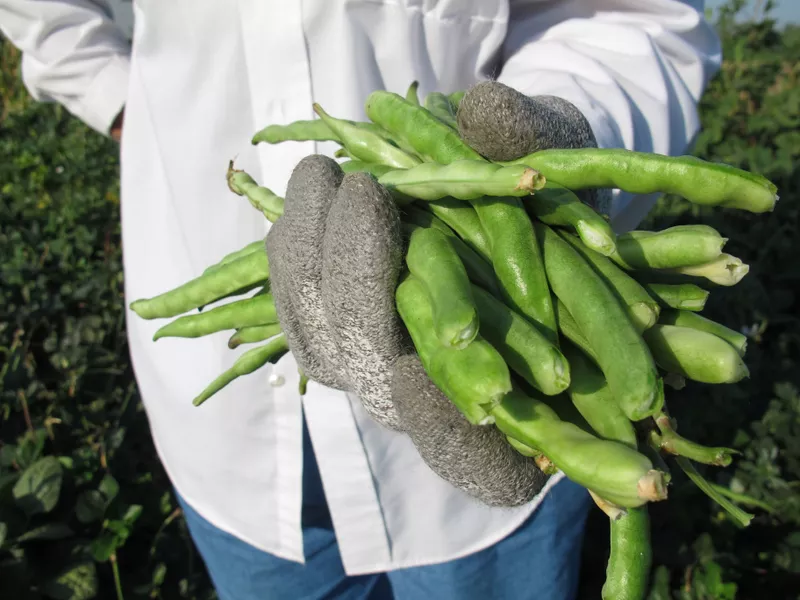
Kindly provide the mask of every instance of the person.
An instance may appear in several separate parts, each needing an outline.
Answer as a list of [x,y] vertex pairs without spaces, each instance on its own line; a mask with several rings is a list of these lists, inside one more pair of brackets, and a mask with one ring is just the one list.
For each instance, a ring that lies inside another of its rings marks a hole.
[[[122,235],[127,302],[166,291],[195,276],[226,253],[261,238],[285,252],[276,266],[286,286],[304,288],[303,274],[290,274],[291,250],[311,255],[288,224],[279,236],[225,186],[228,160],[286,198],[312,198],[314,174],[324,173],[329,191],[339,185],[329,161],[336,146],[328,141],[251,145],[251,136],[265,125],[313,118],[312,102],[339,118],[364,119],[364,98],[376,88],[402,93],[416,79],[421,93],[458,91],[490,80],[535,101],[527,124],[545,136],[557,130],[583,144],[676,155],[686,152],[699,128],[697,102],[721,61],[719,40],[704,16],[702,0],[364,0],[133,2],[133,37],[129,43],[103,0],[0,0],[0,31],[22,51],[22,78],[35,100],[59,103],[100,134],[120,137]],[[449,475],[458,465],[422,444],[416,429],[380,421],[381,412],[354,393],[360,374],[313,378],[300,395],[297,346],[276,364],[232,384],[199,409],[190,399],[236,359],[223,334],[192,340],[151,340],[160,323],[127,315],[131,359],[157,451],[182,504],[192,534],[222,600],[261,598],[459,598],[566,599],[576,595],[583,524],[590,502],[584,491],[558,474],[545,480],[533,471],[523,473],[521,496],[491,503],[492,487],[477,490]],[[608,213],[617,232],[635,228],[656,200],[614,192]],[[436,392],[415,379],[413,362],[405,367],[417,383],[405,396],[434,400]],[[280,320],[296,318],[314,340],[323,338],[301,311],[290,316],[285,307]],[[338,357],[329,364],[354,371]],[[302,360],[322,359],[318,349]],[[356,250],[362,240],[343,240]]]

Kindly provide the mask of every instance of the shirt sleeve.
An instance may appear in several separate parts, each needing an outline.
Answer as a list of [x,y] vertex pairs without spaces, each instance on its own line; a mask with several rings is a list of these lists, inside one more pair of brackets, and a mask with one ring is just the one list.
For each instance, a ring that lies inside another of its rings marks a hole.
[[107,135],[116,116],[124,106],[128,83],[130,45],[122,30],[113,22],[107,5],[100,0],[0,0],[0,32],[22,52],[21,70],[23,83],[35,100],[43,102],[56,102],[96,131]]
[[[590,122],[600,147],[613,147],[671,155],[685,154],[699,131],[698,102],[709,81],[720,70],[721,46],[717,34],[704,17],[702,0],[512,0],[510,20],[497,80],[530,95],[547,94],[559,96],[575,104]],[[635,197],[615,191],[610,217],[616,230],[628,230],[638,225],[655,203],[657,196]]]

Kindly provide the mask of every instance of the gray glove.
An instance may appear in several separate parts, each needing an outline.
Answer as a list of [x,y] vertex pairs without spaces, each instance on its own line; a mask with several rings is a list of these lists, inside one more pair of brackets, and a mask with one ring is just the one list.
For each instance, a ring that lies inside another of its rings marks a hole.
[[[460,103],[457,117],[460,135],[474,149],[489,160],[500,161],[512,160],[540,150],[555,148],[576,148],[597,147],[596,139],[586,118],[573,104],[559,97],[544,95],[529,97],[501,83],[491,81],[479,83],[468,91]],[[577,196],[602,214],[609,214],[611,199],[611,189],[579,191]]]

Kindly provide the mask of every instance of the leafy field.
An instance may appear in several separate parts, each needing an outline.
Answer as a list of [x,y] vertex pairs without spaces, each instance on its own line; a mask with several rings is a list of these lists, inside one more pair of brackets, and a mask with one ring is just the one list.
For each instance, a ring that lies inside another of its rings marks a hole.
[[[17,51],[0,41],[0,419],[0,598],[214,598],[151,442],[128,359],[124,328],[116,145],[96,135],[58,107],[33,103],[20,83]],[[769,21],[735,24],[727,12],[719,23],[727,61],[702,102],[703,130],[694,153],[762,173],[777,184],[782,196],[774,213],[764,215],[695,209],[680,199],[665,198],[642,227],[663,227],[690,221],[710,224],[731,240],[725,249],[751,265],[751,272],[737,287],[712,292],[707,315],[750,335],[747,362],[751,379],[729,386],[690,386],[667,397],[687,436],[709,444],[734,447],[742,453],[730,468],[702,471],[756,517],[746,530],[737,529],[721,510],[675,472],[669,502],[653,507],[655,563],[651,600],[800,599],[800,238],[798,234],[800,133],[800,28],[778,29]],[[581,597],[598,598],[607,546],[607,520],[594,510],[587,533]]]

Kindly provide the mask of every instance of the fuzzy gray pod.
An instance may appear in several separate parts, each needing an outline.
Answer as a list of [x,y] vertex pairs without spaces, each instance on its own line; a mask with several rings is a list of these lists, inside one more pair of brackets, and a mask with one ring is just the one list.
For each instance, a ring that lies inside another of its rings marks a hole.
[[[496,81],[485,81],[477,84],[466,92],[459,106],[457,117],[459,133],[463,140],[484,157],[493,161],[510,161],[540,150],[555,148],[580,148],[597,147],[597,142],[588,120],[573,104],[562,98],[550,95],[527,96],[512,88]],[[585,190],[578,194],[583,201],[602,213],[608,214],[611,196],[610,190]]]

